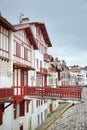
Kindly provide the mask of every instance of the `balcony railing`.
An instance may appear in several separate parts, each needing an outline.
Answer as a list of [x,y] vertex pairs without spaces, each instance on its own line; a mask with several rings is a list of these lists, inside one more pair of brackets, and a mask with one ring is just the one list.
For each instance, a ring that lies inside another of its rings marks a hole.
[[49,62],[51,62],[53,59],[54,58],[50,55],[46,53],[44,55],[44,61]]
[[2,99],[6,99],[12,97],[13,95],[13,89],[11,88],[0,88],[0,101]]
[[72,98],[70,99],[80,99],[82,98],[81,93],[82,95],[82,88],[79,86],[62,86],[58,88],[44,87],[33,87],[25,86],[27,87],[23,86],[14,86],[11,88],[0,88],[0,100],[7,99],[12,97],[12,98],[17,100],[21,100],[25,97],[23,96],[28,96],[32,97],[31,96],[36,98],[37,97],[44,98],[48,98],[53,99],[51,98],[60,99],[64,99],[64,98],[68,100],[68,99]]
[[45,97],[50,98],[62,99],[67,98],[68,99],[73,98],[71,99],[75,98],[73,99],[77,98],[75,99],[81,99],[81,94],[82,90],[80,86],[80,88],[73,87],[69,87],[65,88],[67,87],[60,88],[56,88],[42,87],[25,87],[24,90],[25,95],[32,96],[42,97],[45,98]]

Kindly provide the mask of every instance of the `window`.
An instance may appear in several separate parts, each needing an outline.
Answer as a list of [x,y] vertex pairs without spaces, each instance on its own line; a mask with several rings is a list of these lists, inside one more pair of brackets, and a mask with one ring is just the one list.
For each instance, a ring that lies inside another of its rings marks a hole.
[[49,84],[53,84],[53,77],[49,77]]
[[41,111],[41,123],[43,120],[43,113]]
[[29,100],[27,100],[26,103],[26,111],[28,114],[29,110]]
[[24,71],[24,86],[28,85],[28,71]]
[[87,71],[86,73],[86,78],[87,76]]
[[19,115],[19,105],[15,106],[14,107],[14,119],[16,119]]
[[39,79],[40,83],[40,84],[38,85],[43,86],[43,79],[41,78]]
[[8,50],[9,52],[8,47],[8,31],[4,28],[0,26],[0,56],[8,58]]
[[38,126],[40,123],[40,115],[38,113]]

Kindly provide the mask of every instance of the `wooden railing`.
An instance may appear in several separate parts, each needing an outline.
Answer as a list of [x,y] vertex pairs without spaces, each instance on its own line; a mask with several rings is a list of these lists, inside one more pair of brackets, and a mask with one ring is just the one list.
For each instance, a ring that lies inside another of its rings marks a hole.
[[0,99],[5,98],[12,97],[13,95],[13,89],[11,88],[0,88]]
[[46,53],[44,55],[44,61],[49,62],[51,62],[53,58],[52,56]]
[[0,100],[4,98],[12,97],[17,99],[21,99],[22,97],[22,100],[24,96],[30,96],[44,98],[51,98],[49,99],[53,98],[58,99],[67,98],[67,100],[71,98],[74,99],[72,98],[76,99],[74,98],[78,99],[76,98],[80,99],[82,98],[81,93],[82,95],[82,88],[79,86],[65,86],[67,87],[62,86],[58,88],[44,87],[33,87],[25,86],[27,87],[21,86],[14,86],[11,88],[0,88]]
[[34,96],[46,97],[53,98],[57,98],[55,99],[60,98],[76,98],[81,99],[81,95],[82,91],[81,87],[76,87],[78,88],[74,87],[66,87],[56,88],[42,87],[25,87],[24,90],[25,95]]

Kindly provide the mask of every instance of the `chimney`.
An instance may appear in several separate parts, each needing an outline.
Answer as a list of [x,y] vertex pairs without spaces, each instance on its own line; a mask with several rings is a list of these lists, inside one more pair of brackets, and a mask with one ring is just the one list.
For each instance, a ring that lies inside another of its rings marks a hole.
[[23,17],[20,21],[20,24],[30,23],[28,22],[30,21],[28,17],[24,18]]

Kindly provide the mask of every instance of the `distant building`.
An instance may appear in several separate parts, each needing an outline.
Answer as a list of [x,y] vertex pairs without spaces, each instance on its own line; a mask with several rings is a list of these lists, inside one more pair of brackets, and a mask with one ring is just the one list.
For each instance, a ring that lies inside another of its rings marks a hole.
[[83,71],[82,67],[78,66],[73,66],[69,67],[70,74],[72,77],[70,81],[71,83],[71,85],[82,85],[83,83],[82,84],[83,80],[83,72],[81,71]]

